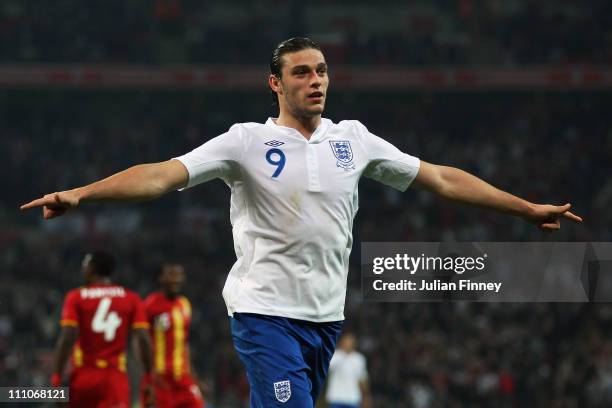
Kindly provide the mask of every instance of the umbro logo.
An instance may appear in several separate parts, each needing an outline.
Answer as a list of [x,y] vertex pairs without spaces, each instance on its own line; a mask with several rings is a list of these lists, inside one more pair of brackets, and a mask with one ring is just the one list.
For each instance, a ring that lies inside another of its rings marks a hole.
[[272,147],[276,147],[284,144],[285,143],[280,141],[274,140],[268,142],[266,142],[265,145],[272,146]]

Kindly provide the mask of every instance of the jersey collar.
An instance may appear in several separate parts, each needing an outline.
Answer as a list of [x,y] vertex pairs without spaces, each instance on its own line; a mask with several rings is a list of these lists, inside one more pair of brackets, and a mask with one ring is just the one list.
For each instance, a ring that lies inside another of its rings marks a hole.
[[276,122],[277,118],[269,117],[265,123],[267,125],[284,132],[289,135],[293,135],[297,136],[301,139],[308,143],[316,143],[320,141],[323,137],[329,128],[333,123],[331,120],[325,118],[321,118],[321,121],[318,127],[316,128],[311,137],[310,140],[306,140],[303,135],[293,128],[277,125]]

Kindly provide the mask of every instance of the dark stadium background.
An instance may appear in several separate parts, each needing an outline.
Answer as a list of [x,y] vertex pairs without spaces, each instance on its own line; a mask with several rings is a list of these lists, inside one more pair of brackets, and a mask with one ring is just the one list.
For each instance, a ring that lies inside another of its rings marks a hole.
[[547,236],[520,220],[448,204],[411,190],[403,195],[365,179],[360,185],[360,210],[354,226],[355,239],[346,308],[347,326],[356,332],[368,361],[375,407],[603,407],[612,405],[612,305],[604,304],[361,303],[358,263],[360,241],[612,241],[612,121],[612,1],[450,0],[399,2],[290,1],[270,0],[231,3],[178,0],[37,1],[3,0],[0,4],[0,195],[0,386],[48,385],[63,295],[81,282],[79,263],[88,249],[103,248],[115,253],[121,264],[115,280],[145,295],[154,288],[153,270],[164,260],[184,262],[188,275],[187,295],[195,307],[191,344],[196,371],[209,385],[209,407],[242,407],[248,398],[248,385],[232,346],[220,288],[234,259],[228,208],[229,191],[219,180],[148,203],[125,205],[87,205],[60,219],[44,222],[38,211],[20,214],[19,205],[45,193],[82,185],[137,163],[165,160],[187,151],[228,129],[234,122],[261,121],[275,114],[266,86],[267,60],[276,43],[294,35],[307,35],[321,42],[330,66],[331,86],[325,116],[334,120],[359,119],[372,131],[409,153],[435,163],[458,166],[529,200],[562,204],[569,201],[585,220],[582,226],[564,224],[560,232]]

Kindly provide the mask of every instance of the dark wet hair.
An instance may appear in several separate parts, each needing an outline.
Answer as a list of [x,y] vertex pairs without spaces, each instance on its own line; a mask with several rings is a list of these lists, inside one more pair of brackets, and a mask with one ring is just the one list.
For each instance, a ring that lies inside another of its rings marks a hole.
[[103,251],[95,251],[90,253],[91,257],[89,263],[93,269],[93,273],[98,276],[105,277],[110,277],[115,271],[117,264],[115,259],[110,253]]
[[306,49],[315,49],[321,51],[321,47],[314,41],[308,38],[298,37],[294,37],[279,43],[275,50],[273,52],[270,61],[270,73],[278,78],[282,78],[282,61],[281,57],[285,54],[300,51]]
[[[288,53],[292,53],[306,49],[315,49],[321,51],[321,48],[318,43],[308,38],[300,37],[294,37],[279,43],[273,52],[269,63],[270,73],[271,74],[280,79],[282,78],[282,56]],[[271,94],[275,105],[278,103],[277,94],[270,89]]]

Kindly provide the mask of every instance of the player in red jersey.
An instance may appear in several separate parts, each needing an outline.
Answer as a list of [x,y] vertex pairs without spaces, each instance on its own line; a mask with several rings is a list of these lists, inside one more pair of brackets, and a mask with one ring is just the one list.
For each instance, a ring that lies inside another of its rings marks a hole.
[[[198,385],[192,374],[188,341],[191,318],[191,308],[188,298],[179,294],[185,279],[184,267],[178,264],[165,264],[160,269],[158,278],[162,290],[149,295],[144,302],[146,314],[151,327],[151,335],[153,340],[155,377],[154,382],[156,406],[162,408],[200,408],[205,405]],[[147,378],[143,383],[147,385]]]
[[[53,386],[61,385],[63,372],[72,350],[72,370],[70,376],[70,407],[125,408],[130,407],[130,398],[128,378],[126,372],[126,348],[131,330],[138,343],[139,357],[146,372],[150,372],[152,368],[152,345],[148,334],[149,324],[146,319],[142,302],[137,294],[121,286],[113,284],[110,278],[115,268],[115,262],[112,256],[104,252],[95,252],[85,256],[82,265],[85,282],[85,286],[71,290],[65,298],[60,324],[62,328],[56,348],[54,371],[51,382]],[[149,390],[146,400],[151,401],[152,396]]]

